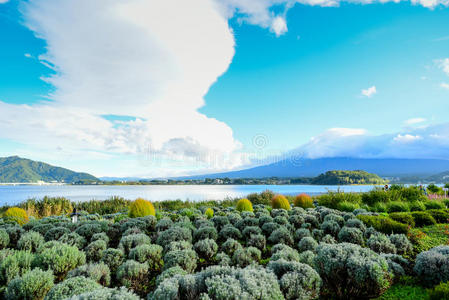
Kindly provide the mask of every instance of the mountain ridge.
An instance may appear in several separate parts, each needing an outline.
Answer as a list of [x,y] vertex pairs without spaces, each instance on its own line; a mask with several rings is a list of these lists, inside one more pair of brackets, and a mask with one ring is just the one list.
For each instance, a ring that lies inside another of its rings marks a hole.
[[77,172],[64,168],[55,166],[42,162],[19,157],[20,156],[10,156],[8,157],[0,157],[0,183],[35,183],[40,181],[49,182],[61,182],[70,183],[82,181],[99,181],[99,179],[89,173]]

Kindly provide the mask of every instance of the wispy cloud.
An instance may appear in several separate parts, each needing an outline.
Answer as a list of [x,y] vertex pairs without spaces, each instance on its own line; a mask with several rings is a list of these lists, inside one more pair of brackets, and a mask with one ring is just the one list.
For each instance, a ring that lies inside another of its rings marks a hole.
[[437,64],[443,71],[444,72],[449,76],[449,58],[444,58],[446,59],[441,59],[436,61]]
[[376,86],[372,86],[366,89],[362,89],[361,94],[363,96],[367,97],[371,97],[377,93],[377,91]]
[[440,84],[441,87],[445,89],[448,89],[449,91],[449,84],[444,82]]
[[412,118],[405,121],[404,120],[404,124],[409,126],[412,125],[419,124],[425,122],[426,120],[425,118],[421,118],[417,117],[419,118]]

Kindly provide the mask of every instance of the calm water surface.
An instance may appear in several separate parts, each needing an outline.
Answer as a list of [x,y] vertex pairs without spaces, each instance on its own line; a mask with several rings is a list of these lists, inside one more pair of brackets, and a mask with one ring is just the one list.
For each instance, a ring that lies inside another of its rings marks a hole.
[[280,194],[291,195],[302,193],[314,195],[327,192],[329,190],[334,190],[340,189],[346,192],[361,192],[370,190],[374,187],[369,185],[359,186],[328,186],[306,185],[181,185],[125,186],[54,186],[50,185],[46,186],[33,186],[0,186],[0,205],[10,204],[15,204],[30,198],[34,198],[39,199],[45,196],[62,196],[74,201],[85,201],[93,199],[102,200],[106,199],[112,196],[119,196],[129,199],[134,199],[138,197],[142,197],[152,201],[173,200],[177,199],[194,201],[211,200],[222,200],[228,197],[232,198],[245,196],[251,193],[258,192],[268,189]]

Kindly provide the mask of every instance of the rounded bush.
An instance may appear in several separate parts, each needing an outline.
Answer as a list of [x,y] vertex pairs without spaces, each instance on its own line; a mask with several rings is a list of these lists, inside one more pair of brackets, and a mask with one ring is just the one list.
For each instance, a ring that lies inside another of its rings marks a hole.
[[335,239],[330,235],[328,234],[324,236],[321,240],[322,243],[332,244],[336,244],[337,243]]
[[100,261],[101,257],[102,257],[103,251],[107,249],[107,243],[103,240],[100,239],[92,242],[88,245],[87,246],[85,250],[87,260],[90,261],[96,262]]
[[253,263],[257,263],[261,258],[261,252],[257,248],[251,247],[247,247],[249,248],[243,248],[237,249],[234,253],[232,257],[232,261],[235,266],[241,267],[245,267]]
[[425,211],[426,209],[426,208],[423,202],[419,201],[416,201],[409,203],[410,211],[414,212],[415,211]]
[[9,244],[9,236],[6,230],[2,229],[0,229],[0,250],[6,248]]
[[147,262],[150,272],[160,272],[163,266],[162,254],[163,250],[162,246],[156,245],[150,245],[144,244],[136,247],[131,250],[129,254],[129,258],[142,263]]
[[44,239],[42,235],[37,232],[31,231],[24,233],[20,238],[17,244],[18,249],[23,250],[25,250],[31,252],[36,252],[44,243]]
[[266,245],[266,239],[264,235],[260,234],[252,234],[248,240],[247,245],[247,246],[251,246],[263,251],[265,249]]
[[91,242],[97,241],[98,240],[102,240],[106,242],[106,244],[108,244],[110,240],[106,233],[102,232],[101,233],[97,233],[92,236],[91,238]]
[[391,242],[395,247],[398,254],[402,255],[411,253],[413,251],[413,247],[412,243],[408,240],[407,236],[403,234],[393,234],[389,236],[389,238]]
[[185,270],[186,272],[191,273],[196,269],[197,265],[197,255],[195,251],[191,250],[178,250],[172,251],[167,253],[164,257],[164,268],[167,269],[175,266],[179,266]]
[[432,300],[445,300],[449,299],[449,282],[443,282],[445,283],[441,283],[433,288],[433,289],[429,291],[429,299]]
[[237,221],[241,219],[240,215],[233,213],[234,214],[230,214],[227,216],[214,216],[211,220],[218,231],[221,231],[226,225],[230,224],[230,222],[229,217],[234,216],[235,216]]
[[58,241],[72,246],[76,246],[79,249],[83,249],[86,243],[87,243],[86,239],[82,236],[75,232],[72,232],[68,234],[65,234],[58,239]]
[[205,226],[196,230],[193,235],[194,241],[197,241],[205,239],[210,239],[217,240],[218,236],[217,231],[214,226]]
[[157,232],[161,232],[166,230],[170,228],[172,226],[173,222],[170,218],[164,217],[157,222],[156,226],[156,230]]
[[31,268],[34,257],[34,255],[26,251],[14,251],[1,260],[0,261],[0,286],[6,285],[13,279],[18,276],[21,276],[30,270]]
[[111,299],[118,300],[140,300],[141,298],[135,294],[124,287],[119,288],[121,289],[115,288],[102,288],[95,290],[91,292],[86,292],[72,297],[70,300],[107,300]]
[[179,241],[175,242],[171,242],[164,250],[164,253],[167,253],[171,251],[182,250],[191,250],[193,249],[193,245],[189,242],[185,241]]
[[148,265],[144,263],[140,263],[136,261],[132,260],[128,260],[120,266],[117,271],[117,280],[121,285],[131,289],[141,296],[146,295],[148,291],[149,287],[149,275]]
[[294,272],[285,273],[280,280],[280,286],[283,293],[284,293],[285,299],[315,299],[319,297],[321,284],[321,279],[317,272],[312,268],[309,265],[301,264],[301,267],[296,269]]
[[301,239],[301,240],[298,244],[298,249],[300,252],[307,251],[315,251],[315,250],[318,245],[318,243],[311,237],[305,237]]
[[165,250],[167,244],[168,246],[171,242],[182,241],[192,242],[192,237],[191,230],[190,230],[186,228],[177,226],[174,226],[160,233],[157,239],[157,244],[161,245]]
[[389,216],[392,219],[396,221],[410,226],[413,227],[415,226],[415,222],[413,217],[412,214],[411,214],[407,212],[396,212],[394,213],[390,213]]
[[321,225],[321,230],[323,230],[324,234],[328,234],[334,237],[338,237],[337,236],[340,231],[340,226],[336,221],[332,220],[327,220],[329,221],[324,221]]
[[395,246],[386,235],[382,234],[373,234],[367,241],[367,246],[372,250],[378,253],[391,253],[395,254],[396,252],[396,248]]
[[69,278],[58,284],[52,287],[47,295],[46,294],[45,300],[57,300],[70,298],[70,297],[84,293],[94,291],[101,288],[102,286],[93,280],[82,276],[75,277]]
[[17,207],[10,207],[12,208],[8,208],[3,214],[3,218],[13,221],[19,224],[19,225],[23,225],[27,223],[29,220],[28,216],[25,210]]
[[365,244],[364,243],[364,239],[363,234],[361,230],[357,228],[348,227],[344,226],[340,231],[338,235],[338,240],[341,242],[351,243],[361,245]]
[[221,230],[219,234],[219,238],[221,241],[225,241],[229,239],[230,238],[238,240],[242,238],[242,235],[239,229],[236,228],[232,225],[230,224],[226,224]]
[[214,212],[212,208],[207,208],[204,213],[207,217],[209,219],[210,219],[214,216]]
[[65,277],[65,276],[70,270],[74,269],[79,266],[85,264],[86,260],[84,253],[74,246],[70,246],[59,242],[53,242],[51,247],[46,247],[47,243],[43,245],[43,250],[37,255],[36,260],[36,265],[40,267],[45,270],[52,270],[57,279],[59,280]]
[[273,232],[281,227],[281,225],[277,223],[273,222],[266,222],[262,227],[262,232],[263,232],[265,236],[269,237]]
[[415,273],[419,276],[423,283],[429,286],[437,284],[441,282],[445,282],[449,281],[449,246],[439,246],[426,251],[421,253],[417,255],[414,269]]
[[54,227],[47,231],[44,236],[46,242],[47,241],[58,240],[59,238],[65,234],[69,234],[71,232],[68,228],[60,226],[56,227]]
[[425,226],[434,225],[436,224],[436,220],[428,213],[423,211],[417,211],[411,213],[417,227],[421,227]]
[[[278,244],[272,248],[272,255],[270,259],[270,261],[284,260],[289,261],[294,261],[298,262],[300,258],[299,255],[298,251],[290,247],[283,244]],[[277,246],[277,249],[274,248]]]
[[299,254],[299,262],[302,263],[306,264],[314,268],[314,262],[315,256],[316,256],[314,252],[310,251],[305,251]]
[[236,209],[241,212],[245,211],[249,211],[251,212],[253,211],[253,207],[251,202],[248,199],[244,198],[245,199],[241,199],[237,202]]
[[290,233],[285,227],[282,226],[272,232],[268,239],[269,242],[274,245],[274,244],[278,244],[280,243],[288,245],[293,245],[294,242],[292,237]]
[[173,277],[177,275],[187,275],[188,273],[180,267],[178,266],[174,266],[163,271],[156,279],[156,286],[157,286],[165,280]]
[[288,200],[285,196],[281,195],[277,195],[272,198],[271,205],[273,209],[281,209],[290,210],[291,208],[290,204]]
[[388,213],[399,212],[405,212],[409,211],[409,207],[407,203],[406,202],[396,201],[392,201],[387,204],[387,209]]
[[296,207],[307,208],[312,208],[314,207],[313,200],[310,196],[304,193],[297,195],[294,200],[294,204]]
[[360,207],[359,206],[357,203],[356,203],[345,201],[344,201],[337,204],[337,209],[341,211],[348,212],[352,212]]
[[124,254],[121,250],[113,248],[109,248],[105,250],[104,250],[102,254],[101,261],[107,265],[112,273],[116,273],[115,272],[119,266],[123,263],[124,259]]
[[148,215],[155,216],[155,209],[153,205],[150,201],[140,198],[139,198],[130,204],[129,211],[129,216],[132,218],[148,216]]
[[245,239],[246,240],[248,240],[249,239],[251,235],[260,234],[262,233],[262,230],[257,226],[248,226],[242,232]]
[[221,250],[230,256],[232,256],[236,250],[237,250],[242,248],[242,246],[237,240],[230,238],[227,240],[221,246]]
[[320,244],[317,248],[317,254],[315,258],[315,266],[323,282],[323,286],[331,292],[337,299],[345,299],[376,298],[389,288],[391,281],[391,276],[388,269],[388,264],[386,260],[369,249],[363,248],[358,245],[346,243],[338,244]]
[[205,239],[197,242],[194,246],[195,251],[198,253],[199,257],[209,260],[216,254],[218,250],[218,246],[214,240],[212,239]]
[[431,209],[426,211],[435,219],[437,223],[449,223],[449,212],[448,210],[438,209]]
[[436,200],[432,200],[424,202],[424,204],[427,210],[436,209],[445,209],[446,207],[444,203],[440,201]]
[[151,243],[151,239],[145,234],[135,234],[131,235],[123,236],[120,241],[118,248],[123,251],[124,255],[128,255],[130,250],[135,247],[141,245],[146,244],[150,245]]
[[111,280],[110,269],[106,264],[102,263],[95,263],[93,264],[89,264],[83,265],[73,270],[69,271],[67,278],[82,276],[89,278],[100,284],[104,286],[109,286]]
[[54,277],[51,271],[42,271],[39,267],[26,273],[21,277],[17,277],[11,281],[8,285],[6,292],[6,299],[17,300],[29,299],[42,300],[48,292],[54,285]]

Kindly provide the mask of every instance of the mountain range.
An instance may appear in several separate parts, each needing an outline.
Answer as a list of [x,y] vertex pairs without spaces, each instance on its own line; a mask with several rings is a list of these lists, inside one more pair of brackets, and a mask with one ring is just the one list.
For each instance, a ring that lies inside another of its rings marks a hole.
[[45,163],[18,157],[19,156],[12,156],[8,157],[0,158],[0,183],[35,183],[39,181],[50,182],[61,182],[70,183],[82,181],[100,181],[95,176],[85,173],[74,172],[68,169],[53,166]]
[[366,158],[336,157],[331,158],[303,159],[285,159],[278,162],[236,171],[227,172],[184,177],[193,179],[214,178],[255,178],[278,177],[313,177],[330,170],[363,170],[367,172],[376,174],[382,177],[403,177],[408,176],[425,177],[449,171],[449,160],[437,159],[409,159],[387,158],[378,158],[374,159]]

